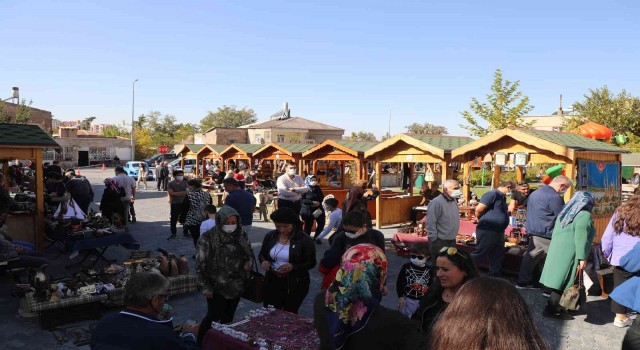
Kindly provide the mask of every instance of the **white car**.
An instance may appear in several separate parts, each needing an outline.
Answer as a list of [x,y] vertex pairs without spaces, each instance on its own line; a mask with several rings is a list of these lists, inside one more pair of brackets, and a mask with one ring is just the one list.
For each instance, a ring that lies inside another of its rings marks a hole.
[[182,170],[186,173],[192,172],[194,167],[196,163],[196,159],[184,159],[184,169],[181,168],[181,162],[182,160],[183,159],[179,158],[169,163],[169,168],[173,170]]

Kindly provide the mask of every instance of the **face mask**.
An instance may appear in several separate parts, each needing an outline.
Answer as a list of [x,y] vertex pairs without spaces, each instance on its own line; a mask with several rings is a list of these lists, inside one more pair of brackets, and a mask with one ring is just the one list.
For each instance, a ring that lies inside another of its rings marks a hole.
[[310,186],[316,186],[317,185],[317,181],[312,181],[308,184],[310,184]]
[[176,180],[181,181],[183,180],[184,176],[176,176]]
[[417,266],[420,267],[424,267],[426,263],[426,259],[422,259],[412,258],[410,260],[412,264]]
[[291,175],[292,176],[296,174],[296,170],[294,169],[290,169],[287,171],[288,175]]
[[227,233],[231,233],[235,231],[237,227],[237,224],[231,224],[227,225],[222,225],[222,230]]
[[451,192],[451,197],[456,199],[461,197],[462,195],[462,191],[459,189],[455,189],[457,190],[453,190],[452,194]]
[[344,231],[346,236],[351,239],[354,239],[358,237],[363,235],[366,231],[361,229],[355,232],[351,231]]
[[511,197],[512,196],[512,192],[508,192],[504,195],[507,197]]

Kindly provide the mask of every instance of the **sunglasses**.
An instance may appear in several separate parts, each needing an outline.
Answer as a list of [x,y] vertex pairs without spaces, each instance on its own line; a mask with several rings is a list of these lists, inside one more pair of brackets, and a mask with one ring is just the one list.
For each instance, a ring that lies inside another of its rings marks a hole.
[[460,254],[460,253],[456,247],[443,247],[440,251],[439,253],[441,253],[445,252],[450,256],[458,255],[465,259],[467,259],[464,255]]
[[426,259],[426,257],[421,255],[415,255],[411,254],[410,257],[411,259],[415,259],[422,260]]

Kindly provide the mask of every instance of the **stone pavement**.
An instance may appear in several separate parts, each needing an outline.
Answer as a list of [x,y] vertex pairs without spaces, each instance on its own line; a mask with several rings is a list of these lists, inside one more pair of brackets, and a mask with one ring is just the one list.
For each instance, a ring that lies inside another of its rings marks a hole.
[[[521,291],[541,333],[553,349],[619,349],[626,329],[619,329],[613,326],[613,315],[609,309],[609,301],[598,297],[589,297],[587,311],[576,315],[574,320],[564,321],[548,319],[541,316],[546,300],[539,291]],[[130,231],[141,245],[141,249],[155,251],[158,247],[178,254],[185,254],[189,259],[192,272],[194,261],[190,258],[195,252],[192,240],[180,238],[173,240],[166,239],[169,234],[169,206],[166,200],[166,192],[156,192],[155,183],[147,190],[139,191],[135,204],[138,222],[130,226]],[[51,332],[40,329],[36,319],[18,316],[19,300],[10,296],[9,279],[2,275],[0,282],[0,328],[0,348],[9,349],[77,349],[70,341],[63,345],[58,344]],[[198,291],[190,294],[173,297],[168,302],[173,308],[176,324],[189,319],[200,321],[206,312],[206,303],[204,298]],[[401,266],[409,260],[397,256],[389,246],[386,253],[389,259],[388,284],[390,295],[384,298],[383,305],[393,308],[398,300],[395,291],[396,278]],[[82,175],[87,176],[93,184],[98,204],[103,189],[102,180],[112,175],[112,167],[104,171],[97,169],[82,169]],[[305,300],[300,310],[300,314],[313,317],[312,304],[313,296],[319,291],[322,277],[320,273],[315,269],[310,272],[312,277],[309,296]],[[53,261],[48,270],[54,277],[59,278],[74,272],[63,267],[70,262],[65,255],[53,260],[58,253],[53,249],[45,253]],[[274,228],[271,223],[255,222],[253,231],[249,237],[257,255],[265,233]],[[127,257],[129,253],[125,248],[113,247],[107,252],[107,256],[121,261]],[[241,318],[251,309],[260,305],[241,300],[235,318]],[[325,242],[322,246],[317,247],[318,262],[329,245]],[[88,325],[97,321],[84,321],[62,327]],[[394,229],[384,229],[383,232],[388,240],[393,235]],[[181,228],[178,226],[178,235],[181,236]]]

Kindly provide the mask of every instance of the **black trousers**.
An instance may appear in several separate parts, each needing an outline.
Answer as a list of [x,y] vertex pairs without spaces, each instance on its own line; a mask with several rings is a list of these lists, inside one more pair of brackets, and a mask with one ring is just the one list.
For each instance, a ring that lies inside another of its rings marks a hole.
[[231,323],[238,305],[240,298],[228,299],[217,293],[213,293],[212,297],[207,299],[207,313],[201,323],[197,337],[198,344],[201,344],[202,341],[207,332],[211,327],[211,323],[214,322],[225,324]]
[[264,289],[263,305],[266,307],[269,305],[273,305],[276,309],[280,309],[297,314],[301,305],[308,293],[310,281],[307,277],[306,281],[303,279],[294,282],[289,280],[290,277],[279,277],[274,273],[270,271],[267,274]]
[[304,222],[304,232],[310,236],[314,220],[316,223],[316,228],[314,237],[318,237],[324,228],[325,224],[325,215],[324,213],[316,219],[312,214],[303,214],[301,215]]
[[167,188],[165,187],[164,186],[165,182],[164,179],[158,178],[156,178],[157,184],[157,190],[164,190]]
[[299,215],[301,210],[301,200],[295,201],[286,200],[282,199],[278,199],[277,204],[279,209],[280,208],[286,208],[284,207],[292,208],[295,212],[295,213]]
[[189,233],[190,234],[192,238],[197,252],[197,243],[200,236],[200,225],[185,225],[184,227],[184,231]]
[[635,350],[640,349],[640,321],[636,319],[627,331],[622,344],[621,350]]
[[[186,215],[183,209],[183,203],[170,203],[170,226],[171,234],[175,236],[177,232],[177,225],[178,221],[183,224],[186,219]],[[187,236],[187,232],[185,230],[183,235]]]
[[[629,279],[635,275],[628,272],[622,268],[618,266],[616,266],[613,273],[613,287],[614,289]],[[612,299],[611,300],[611,312],[618,314],[625,314],[629,311],[624,305],[619,304]],[[639,328],[640,330],[640,325]]]

